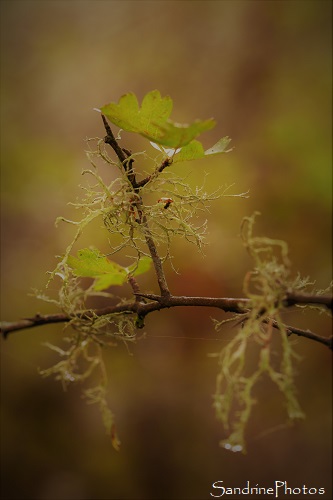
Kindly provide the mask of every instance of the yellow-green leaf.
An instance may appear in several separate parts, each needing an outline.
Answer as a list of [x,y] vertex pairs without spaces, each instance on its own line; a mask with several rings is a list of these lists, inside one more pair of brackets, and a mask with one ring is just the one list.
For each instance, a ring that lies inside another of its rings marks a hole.
[[222,138],[213,146],[209,149],[205,151],[205,155],[217,154],[225,152],[229,152],[233,149],[226,149],[231,141],[230,137],[225,136],[227,137]]
[[205,121],[200,121],[198,120],[189,125],[185,124],[180,124],[169,121],[163,124],[163,123],[159,125],[160,131],[162,135],[157,138],[159,139],[154,141],[164,146],[175,148],[183,147],[189,144],[192,140],[203,132],[212,129],[216,123],[214,119],[210,119]]
[[200,141],[194,140],[182,148],[181,148],[180,152],[175,155],[173,159],[173,163],[184,161],[189,161],[202,158],[207,155],[217,154],[224,153],[231,151],[233,149],[226,149],[229,144],[231,140],[229,137],[225,137],[220,139],[216,144],[209,149],[204,151],[203,147]]
[[149,270],[151,263],[151,258],[147,257],[142,257],[139,262],[132,265],[127,268],[123,267],[116,263],[110,260],[96,249],[90,249],[88,248],[79,250],[76,257],[70,255],[67,261],[69,266],[75,276],[95,278],[94,289],[100,291],[106,289],[111,286],[122,285],[127,281],[129,273],[135,276],[143,273]]
[[179,153],[174,156],[173,162],[189,161],[197,159],[204,157],[205,152],[204,151],[203,147],[200,141],[194,140],[188,144],[181,149]]
[[110,103],[102,107],[101,111],[112,123],[125,130],[138,133],[153,142],[159,144],[173,148],[183,147],[204,131],[211,129],[215,126],[215,121],[211,119],[204,121],[198,120],[189,125],[174,123],[169,118],[173,105],[172,99],[168,96],[162,98],[159,91],[155,90],[147,93],[143,99],[142,104],[140,109],[136,96],[131,92],[122,96],[118,103]]
[[152,259],[151,258],[147,256],[142,256],[138,262],[133,264],[127,268],[126,269],[128,273],[134,276],[137,276],[146,272],[150,269],[152,263]]
[[85,249],[79,250],[76,257],[70,255],[68,258],[68,264],[72,269],[74,275],[78,276],[95,278],[95,283],[94,288],[97,290],[102,290],[107,288],[112,285],[122,285],[127,279],[127,272],[122,266],[110,260],[96,249],[91,249],[87,248]]

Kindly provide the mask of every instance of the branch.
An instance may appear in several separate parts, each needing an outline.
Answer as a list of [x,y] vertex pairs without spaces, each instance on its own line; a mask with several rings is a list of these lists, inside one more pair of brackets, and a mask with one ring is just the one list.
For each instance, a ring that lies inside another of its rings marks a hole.
[[124,166],[124,168],[125,168],[127,157],[122,149],[118,144],[106,119],[104,115],[102,113],[102,118],[105,129],[107,134],[105,138],[104,137],[104,142],[110,145],[113,149],[118,157],[120,161]]
[[[207,307],[212,307],[237,314],[244,314],[251,306],[251,299],[245,298],[221,298],[205,297],[171,296],[163,269],[162,261],[159,256],[155,242],[152,236],[146,215],[142,215],[142,201],[140,195],[138,201],[134,203],[138,210],[139,216],[138,222],[143,226],[146,241],[154,266],[161,295],[148,294],[140,293],[138,285],[133,277],[129,280],[136,301],[111,306],[101,309],[81,311],[74,315],[67,315],[63,313],[45,315],[37,314],[33,317],[14,322],[1,322],[0,331],[5,338],[12,332],[46,324],[70,322],[76,319],[87,319],[108,314],[123,313],[136,313],[142,326],[144,318],[152,312],[167,308],[182,306]],[[134,170],[132,168],[133,160],[130,152],[120,147],[114,136],[105,116],[101,114],[107,136],[103,140],[112,147],[121,163],[134,190],[137,194],[143,186],[149,182],[154,175],[161,172],[172,163],[172,159],[166,158],[154,173],[137,183]],[[313,304],[325,306],[332,310],[333,306],[332,297],[288,292],[283,302],[284,307],[290,307],[296,305]],[[295,334],[319,342],[332,348],[332,339],[325,338],[307,330],[303,330],[290,326],[284,325],[288,334]],[[272,319],[274,328],[279,328],[279,324]],[[139,299],[148,299],[152,302],[145,302]]]
[[206,297],[184,296],[172,296],[172,295],[165,297],[153,294],[144,294],[140,293],[139,296],[155,301],[160,305],[159,309],[181,306],[194,306],[213,307],[221,309],[227,312],[233,312],[239,314],[243,314],[247,307],[249,307],[251,302],[250,299],[244,298],[222,298]]
[[283,305],[289,306],[306,304],[307,305],[311,304],[324,305],[333,312],[333,297],[320,295],[302,294],[303,293],[288,292]]
[[249,303],[249,299],[219,298],[178,296],[164,295],[165,296],[147,294],[135,293],[136,297],[141,297],[153,300],[153,302],[146,303],[137,301],[125,304],[121,304],[110,306],[100,309],[81,311],[74,315],[67,315],[63,313],[43,315],[37,313],[34,317],[26,318],[16,322],[2,322],[0,331],[5,338],[12,332],[20,330],[48,324],[68,322],[77,318],[89,318],[122,312],[135,313],[143,317],[154,311],[158,311],[165,308],[181,306],[202,306],[219,308],[227,312],[244,313],[244,307]]
[[33,317],[29,318],[25,318],[16,322],[1,322],[0,327],[0,332],[5,339],[11,331],[12,332],[48,324],[70,322],[76,318],[81,319],[87,319],[92,318],[95,316],[102,316],[108,314],[126,312],[135,312],[136,308],[136,304],[130,304],[120,304],[99,309],[93,310],[80,311],[75,315],[68,315],[63,313],[42,315],[38,313]]
[[168,287],[161,260],[158,253],[154,240],[152,237],[146,216],[143,216],[142,223],[145,229],[145,238],[150,254],[152,258],[161,294],[164,297],[170,297],[170,292]]
[[69,316],[61,313],[57,314],[41,315],[37,313],[33,318],[27,318],[23,319],[16,322],[1,322],[1,326],[0,331],[5,339],[8,335],[8,334],[12,332],[30,328],[47,324],[56,323],[60,323],[70,321]]
[[[220,309],[226,312],[231,312],[242,315],[251,304],[251,300],[246,298],[225,298],[203,297],[181,296],[147,294],[135,292],[136,301],[125,304],[120,304],[106,307],[101,309],[82,311],[75,315],[70,316],[62,313],[57,314],[43,315],[38,314],[31,318],[26,318],[20,321],[14,322],[3,322],[1,325],[1,332],[5,339],[9,333],[20,330],[53,323],[69,322],[78,318],[90,318],[103,315],[124,312],[136,314],[142,319],[152,312],[161,310],[167,308],[183,306],[198,307],[212,307]],[[285,324],[284,326],[288,334],[294,334],[321,343],[333,350],[333,342],[332,338],[326,338],[318,335],[308,330],[299,329]],[[307,296],[308,303],[315,302],[316,296]],[[138,296],[152,301],[147,303],[136,300]],[[278,324],[274,319],[272,323],[275,328],[279,328]],[[331,298],[327,296],[324,300],[325,304]]]
[[134,160],[131,156],[131,152],[126,149],[119,146],[117,141],[114,136],[112,131],[104,115],[102,114],[102,118],[105,129],[107,134],[104,139],[104,142],[110,145],[113,149],[118,157],[118,158],[123,166],[129,180],[135,191],[138,191],[138,187],[136,182],[136,178],[132,166]]
[[[287,325],[284,325],[284,329],[285,328],[288,335],[294,334],[303,337],[316,341],[325,345],[330,349],[333,350],[333,337],[328,338],[320,336],[308,330],[299,329],[295,327]],[[279,326],[277,321],[273,320],[272,323],[273,327],[279,329]]]
[[172,161],[170,158],[166,158],[161,164],[155,171],[153,174],[149,175],[145,178],[138,182],[137,182],[136,186],[139,188],[140,188],[146,185],[157,173],[161,173],[167,166],[171,165]]
[[[142,202],[140,197],[138,201],[133,203],[136,207],[140,216],[137,222],[142,223],[145,230],[145,238],[150,254],[152,258],[160,290],[162,296],[170,296],[170,294],[166,280],[161,260],[158,253],[157,248],[151,233],[146,216],[142,217],[142,208],[141,210]],[[151,176],[149,176],[138,184],[136,181],[135,174],[132,168],[132,163],[130,163],[130,168],[128,171],[126,164],[127,157],[126,159],[125,153],[129,156],[131,152],[120,148],[104,115],[102,113],[102,118],[107,135],[104,139],[104,142],[109,144],[114,150],[125,169],[128,178],[135,192],[139,192],[139,189],[145,185],[150,180]],[[170,164],[171,160],[167,158],[161,165],[158,170],[160,172]]]

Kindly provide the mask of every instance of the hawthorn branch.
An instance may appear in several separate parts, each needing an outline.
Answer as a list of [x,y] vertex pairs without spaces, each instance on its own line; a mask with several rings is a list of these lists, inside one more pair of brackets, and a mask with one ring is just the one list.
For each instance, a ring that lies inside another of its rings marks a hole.
[[302,293],[289,292],[286,296],[284,303],[284,305],[288,306],[297,305],[309,305],[309,304],[325,306],[333,312],[333,297],[321,295],[314,295]]
[[[140,196],[139,199],[133,203],[136,207],[140,216],[138,222],[142,224],[145,230],[145,238],[150,254],[152,258],[160,290],[162,296],[170,296],[170,294],[164,272],[161,258],[159,256],[156,245],[151,233],[146,216],[142,216],[142,201]],[[130,160],[130,170],[126,162],[130,152],[121,148],[120,148],[104,115],[102,114],[103,123],[107,134],[103,141],[109,144],[115,152],[123,165],[129,181],[136,193],[150,180],[151,176],[149,176],[137,184],[135,174],[132,167],[132,160]],[[158,170],[160,172],[169,165],[171,161],[170,159],[166,159],[161,165]]]
[[122,165],[126,165],[127,157],[115,138],[111,129],[107,121],[105,116],[102,114],[102,118],[105,129],[107,134],[104,139],[104,142],[110,145],[115,152],[120,161]]
[[110,145],[115,152],[123,167],[131,184],[136,192],[138,191],[138,186],[137,186],[135,174],[132,166],[134,161],[131,157],[131,153],[129,150],[120,147],[105,117],[102,113],[102,118],[105,129],[107,134],[104,138],[104,142]]
[[137,281],[134,277],[135,276],[129,276],[128,281],[132,289],[133,293],[135,296],[135,301],[138,302],[140,301],[140,290],[139,285]]
[[166,158],[161,164],[155,171],[154,174],[149,175],[145,178],[138,182],[137,182],[136,186],[139,188],[143,187],[144,186],[157,174],[162,172],[167,166],[171,165],[172,161],[170,158]]
[[[100,309],[80,311],[72,315],[67,315],[63,313],[43,315],[37,314],[30,318],[25,318],[15,322],[3,322],[0,326],[0,331],[5,339],[12,332],[54,323],[67,323],[77,319],[90,319],[96,316],[119,313],[131,313],[136,314],[142,320],[152,312],[168,308],[181,306],[204,307],[211,307],[238,314],[243,314],[251,308],[251,299],[245,298],[226,298],[179,296],[172,296],[169,290],[164,272],[161,258],[159,256],[156,245],[150,230],[147,218],[142,212],[142,201],[140,195],[136,205],[140,217],[138,221],[144,228],[145,238],[154,266],[160,291],[160,295],[140,293],[138,285],[134,277],[129,280],[136,301],[113,305]],[[103,113],[102,118],[106,133],[104,141],[112,147],[122,165],[134,192],[138,193],[143,186],[149,182],[154,174],[148,176],[140,182],[136,182],[135,172],[132,167],[133,160],[129,151],[120,147]],[[332,310],[333,306],[332,297],[288,292],[283,302],[283,307],[291,307],[295,305],[307,305],[312,304],[326,307]],[[308,330],[303,330],[287,325],[283,325],[288,334],[295,334],[321,343],[332,349],[332,339],[322,337]],[[160,173],[173,161],[167,157],[154,173]],[[266,319],[271,322],[275,328],[279,328],[278,321]]]
[[[333,350],[333,337],[331,336],[330,338],[319,336],[320,335],[314,333],[309,330],[305,330],[301,329],[288,325],[284,325],[287,335],[291,335],[294,334],[321,343],[325,345],[330,349]],[[280,329],[278,322],[276,320],[272,320],[272,324],[274,328]]]
[[42,315],[38,313],[33,317],[29,318],[25,318],[15,322],[1,322],[0,332],[5,339],[10,333],[21,330],[54,323],[61,323],[71,321],[68,315],[60,313],[55,314]]
[[170,297],[170,291],[169,291],[161,259],[159,256],[156,245],[151,233],[146,216],[144,216],[142,222],[145,229],[145,239],[151,256],[155,270],[157,279],[162,297]]
[[[67,315],[63,313],[44,315],[36,314],[34,317],[26,318],[16,322],[2,322],[0,331],[5,339],[12,332],[48,324],[69,322],[76,319],[90,319],[92,317],[124,312],[136,314],[143,319],[149,314],[155,311],[159,311],[166,308],[185,306],[190,307],[210,307],[217,308],[226,312],[230,312],[238,314],[243,314],[251,305],[251,300],[246,298],[225,298],[181,296],[147,294],[135,292],[136,299],[135,302],[124,303],[93,310],[81,311],[74,315]],[[299,329],[285,324],[284,326],[288,334],[294,334],[320,343],[327,346],[328,348],[333,349],[333,345],[332,338],[326,338],[308,330]],[[317,303],[317,296],[307,296],[308,304]],[[322,297],[322,302],[326,305],[332,300],[331,297]],[[151,301],[147,303],[142,301],[138,301],[137,297],[145,298]],[[279,325],[274,319],[272,323],[275,328],[279,329]],[[302,296],[301,303],[304,303],[305,296]],[[286,307],[290,307],[295,304],[291,304]]]

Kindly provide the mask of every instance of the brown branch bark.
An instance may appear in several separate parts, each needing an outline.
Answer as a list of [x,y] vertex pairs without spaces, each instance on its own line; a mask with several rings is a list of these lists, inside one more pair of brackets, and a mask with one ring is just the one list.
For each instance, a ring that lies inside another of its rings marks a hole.
[[[166,158],[156,170],[155,173],[156,176],[156,173],[161,173],[167,166],[171,165],[172,161],[170,158]],[[136,186],[139,188],[140,188],[146,185],[152,178],[154,174],[153,175],[149,175],[145,178],[138,182],[137,182]]]
[[[2,322],[0,331],[5,339],[12,332],[39,326],[54,323],[68,322],[76,318],[90,318],[94,316],[99,316],[116,313],[125,312],[136,314],[142,319],[152,312],[174,307],[211,307],[220,309],[226,312],[231,312],[242,315],[251,304],[250,299],[244,298],[225,298],[203,297],[184,296],[160,295],[135,293],[136,297],[140,297],[151,300],[148,303],[137,300],[126,304],[120,304],[94,310],[80,311],[77,315],[69,316],[63,313],[46,315],[42,315],[38,314],[30,318],[26,318],[16,322]],[[327,338],[320,336],[313,332],[296,328],[288,325],[284,325],[288,334],[294,334],[320,343],[332,349],[332,338]],[[306,304],[317,303],[317,297],[308,295]],[[325,306],[330,303],[332,297],[322,297],[322,302]],[[278,323],[273,320],[273,326],[278,329]],[[305,304],[305,299],[302,295],[301,303]],[[290,307],[296,303],[285,306]]]
[[[333,349],[333,337],[328,338],[320,336],[319,335],[314,333],[309,330],[305,330],[301,329],[288,325],[284,325],[285,328],[288,335],[290,335],[294,334],[323,344],[330,348],[332,351]],[[279,327],[278,323],[274,320],[272,322],[273,327],[279,329]]]
[[105,129],[107,134],[105,138],[104,137],[104,142],[110,145],[115,152],[121,163],[124,165],[126,164],[127,156],[119,145],[113,134],[111,129],[107,121],[105,116],[102,114],[102,118]]
[[[162,296],[171,296],[168,287],[161,260],[158,253],[156,245],[150,230],[147,218],[142,215],[142,201],[140,195],[137,201],[133,202],[133,204],[137,209],[139,214],[139,218],[137,222],[141,223],[145,230],[145,238],[154,266],[160,291]],[[137,184],[135,174],[132,168],[132,163],[130,163],[130,169],[127,168],[126,163],[127,158],[130,153],[126,150],[120,148],[104,115],[102,113],[102,118],[105,129],[107,133],[106,137],[104,138],[104,142],[109,144],[114,150],[122,164],[129,180],[135,192],[138,193],[143,186],[150,180],[150,176]],[[160,172],[170,164],[170,160],[166,159],[159,168]],[[125,155],[126,152],[127,157]]]
[[170,292],[167,283],[161,260],[158,253],[155,243],[150,231],[147,219],[144,215],[142,222],[145,229],[145,238],[153,263],[156,274],[157,279],[161,294],[164,297],[170,297]]
[[285,301],[285,305],[289,306],[296,305],[303,305],[301,304],[307,305],[311,304],[316,305],[320,305],[325,306],[333,312],[333,297],[320,295],[314,295],[303,293],[299,293],[291,292],[287,294]]

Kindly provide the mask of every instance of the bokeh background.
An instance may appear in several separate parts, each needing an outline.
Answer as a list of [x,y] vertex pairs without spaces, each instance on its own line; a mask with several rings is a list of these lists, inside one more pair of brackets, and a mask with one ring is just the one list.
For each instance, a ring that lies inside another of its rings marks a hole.
[[[53,227],[56,216],[76,217],[73,207],[66,204],[80,194],[81,171],[88,166],[85,138],[104,136],[99,114],[92,110],[132,90],[140,98],[154,88],[174,98],[173,120],[181,122],[214,117],[218,123],[215,129],[201,137],[207,149],[225,134],[232,138],[233,153],[180,166],[193,186],[199,185],[208,171],[207,188],[232,184],[231,193],[250,191],[250,199],[226,198],[211,205],[205,258],[179,239],[173,247],[174,264],[180,274],[167,270],[172,293],[214,296],[242,296],[242,279],[252,265],[238,237],[241,219],[257,210],[262,213],[256,225],[257,233],[288,241],[294,272],[311,277],[319,288],[326,288],[331,278],[332,41],[331,1],[228,1],[9,1],[1,0],[1,24],[2,320],[13,320],[40,312],[53,312],[52,307],[29,295],[32,288],[42,288],[59,255],[69,242],[74,230],[69,226]],[[261,405],[257,405],[248,430],[248,455],[227,452],[218,445],[224,431],[215,419],[211,396],[215,390],[216,359],[207,356],[224,346],[233,332],[214,333],[211,316],[222,320],[224,313],[205,309],[183,309],[164,311],[148,318],[145,338],[127,350],[122,344],[106,354],[110,381],[109,397],[122,443],[121,452],[114,451],[105,435],[97,409],[86,405],[77,386],[63,393],[60,383],[39,377],[37,369],[48,367],[58,359],[42,342],[56,343],[61,333],[60,325],[17,332],[2,342],[2,498],[13,499],[209,499],[213,481],[222,480],[226,486],[243,486],[247,480],[268,488],[274,480],[288,481],[288,485],[331,488],[331,355],[326,347],[304,339],[290,339],[301,358],[297,366],[298,395],[307,419],[294,427],[284,427],[262,434],[286,419],[281,396],[267,383],[260,390]],[[287,322],[329,336],[331,323],[324,315],[287,313]],[[151,147],[129,134],[127,147],[135,151]],[[153,274],[140,281],[146,289],[156,290]],[[103,240],[96,231],[84,242],[103,246]]]

